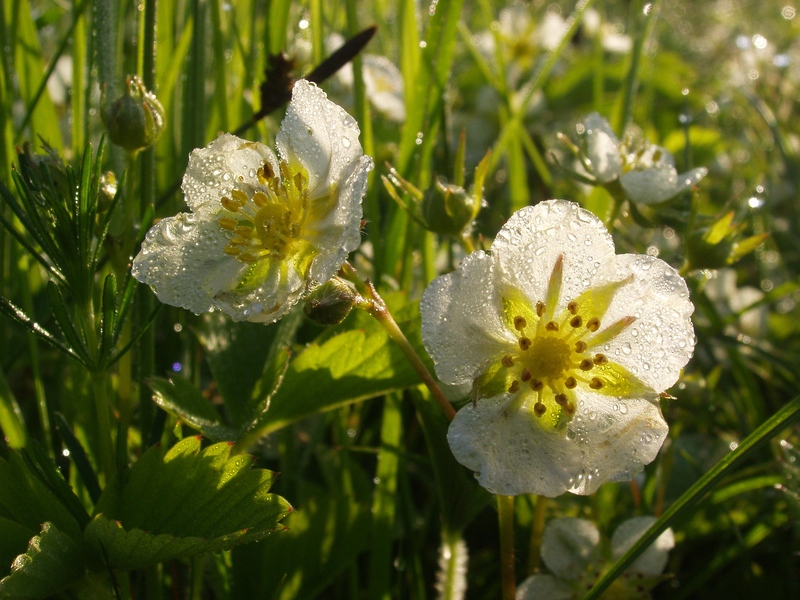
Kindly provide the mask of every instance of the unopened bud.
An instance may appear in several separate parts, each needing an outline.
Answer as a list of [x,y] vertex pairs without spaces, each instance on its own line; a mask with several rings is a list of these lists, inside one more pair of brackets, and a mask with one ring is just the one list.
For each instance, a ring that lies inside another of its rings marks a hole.
[[422,217],[428,229],[436,233],[459,237],[475,218],[480,208],[477,204],[474,195],[467,192],[464,188],[441,181],[437,181],[434,187],[426,191],[421,204]]
[[125,93],[112,103],[106,106],[102,114],[111,141],[131,152],[137,151],[152,146],[165,128],[165,113],[162,106],[153,93],[147,90],[139,77],[134,75],[127,78]]
[[356,303],[357,297],[354,291],[346,284],[338,279],[334,278],[316,288],[308,295],[304,307],[304,312],[309,319],[321,325],[335,325],[341,323],[348,315]]

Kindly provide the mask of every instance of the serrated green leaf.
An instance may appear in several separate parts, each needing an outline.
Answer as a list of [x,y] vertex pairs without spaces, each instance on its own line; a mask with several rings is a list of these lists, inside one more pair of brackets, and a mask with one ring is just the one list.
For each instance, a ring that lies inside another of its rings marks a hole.
[[18,555],[24,553],[29,541],[36,533],[36,531],[23,526],[16,522],[6,518],[0,517],[0,578],[8,573],[3,569],[7,569]]
[[176,376],[169,380],[160,378],[153,378],[149,381],[149,385],[154,392],[153,401],[170,414],[182,420],[211,440],[233,440],[237,438],[237,431],[224,424],[218,411],[202,394],[193,384],[184,378]]
[[14,561],[9,575],[0,580],[0,596],[5,600],[16,600],[46,598],[64,588],[81,577],[85,571],[84,558],[85,554],[81,545],[48,521],[42,525],[40,534],[31,538],[26,552],[18,556]]
[[[418,384],[419,378],[402,353],[376,321],[360,311],[349,322],[351,328],[318,343],[312,344],[299,352],[291,362],[280,387],[272,397],[269,408],[254,428],[264,435],[307,416]],[[421,356],[427,356],[421,341],[418,303],[407,304],[404,312],[392,311],[411,344]],[[383,298],[391,305],[398,305],[399,294]]]
[[293,509],[284,499],[268,492],[275,474],[263,469],[251,469],[253,457],[245,455],[230,457],[231,444],[218,443],[201,451],[199,437],[190,437],[179,442],[163,457],[159,447],[149,449],[132,468],[127,480],[120,488],[104,493],[97,506],[105,514],[98,514],[86,529],[85,538],[98,555],[106,557],[113,568],[129,569],[144,567],[169,559],[231,548],[239,544],[262,539],[280,528],[279,521]]

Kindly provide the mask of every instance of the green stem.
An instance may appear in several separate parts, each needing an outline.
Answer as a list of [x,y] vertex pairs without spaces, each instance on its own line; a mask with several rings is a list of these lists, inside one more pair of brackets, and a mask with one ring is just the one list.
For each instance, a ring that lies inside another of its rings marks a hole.
[[515,600],[516,594],[514,543],[514,496],[508,496],[498,495],[497,498],[500,538],[501,579],[502,583],[502,600]]
[[111,422],[109,416],[109,405],[106,392],[107,386],[107,373],[98,371],[91,375],[97,422],[97,430],[100,447],[98,462],[107,487],[116,470],[115,452],[112,439]]
[[548,497],[538,495],[536,502],[536,507],[531,532],[530,551],[528,567],[528,576],[532,575],[538,572],[541,561],[541,546],[547,510]]
[[399,327],[372,283],[361,280],[353,267],[346,262],[342,269],[345,278],[356,286],[359,293],[363,296],[363,300],[358,306],[366,311],[382,325],[390,337],[398,346],[431,393],[447,417],[452,421],[455,416],[456,412],[417,353]]

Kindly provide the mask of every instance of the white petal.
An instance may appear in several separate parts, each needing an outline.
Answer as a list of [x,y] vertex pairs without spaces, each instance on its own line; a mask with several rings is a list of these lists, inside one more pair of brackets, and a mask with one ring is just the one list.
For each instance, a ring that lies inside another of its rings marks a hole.
[[575,591],[566,583],[550,575],[533,575],[525,580],[517,589],[516,600],[573,600],[577,598]]
[[161,301],[167,304],[184,307],[198,314],[208,310],[214,305],[214,297],[218,292],[231,286],[238,278],[244,266],[222,250],[229,242],[223,231],[215,221],[205,221],[192,214],[180,213],[175,216],[163,219],[150,229],[139,253],[133,262],[132,273],[135,278],[144,283],[151,285]]
[[386,57],[374,55],[365,55],[363,59],[364,69],[364,81],[368,97],[378,111],[390,119],[399,122],[404,122],[406,114],[404,99],[404,92],[402,75],[396,66]]
[[600,182],[604,183],[612,181],[622,174],[622,160],[619,147],[620,143],[607,121],[597,113],[592,113],[585,119],[587,155],[591,163],[593,173]]
[[[654,576],[660,575],[664,570],[667,564],[669,551],[674,548],[675,542],[672,530],[668,528],[629,566],[628,571]],[[656,521],[655,517],[645,516],[630,519],[623,522],[616,528],[611,540],[614,561],[618,559],[630,549],[633,545]]]
[[578,518],[558,518],[549,522],[543,532],[541,551],[542,559],[549,569],[558,577],[564,579],[578,579],[586,570],[589,564],[596,562],[600,557],[599,553],[600,535],[595,525],[590,521]]
[[659,164],[645,170],[632,170],[627,172],[620,177],[620,182],[629,200],[634,203],[651,204],[665,201],[694,186],[708,173],[706,168],[698,168],[679,176],[674,166],[667,164]]
[[295,84],[292,97],[280,130],[276,137],[276,143],[280,156],[287,160],[300,162],[308,172],[311,199],[329,195],[334,187],[354,170],[353,164],[362,157],[362,148],[359,141],[359,129],[355,119],[334,103],[328,100],[326,94],[314,84],[300,79]]
[[627,316],[634,316],[637,320],[602,349],[610,359],[624,366],[643,382],[658,392],[666,390],[676,382],[681,370],[692,356],[695,343],[694,332],[690,317],[694,309],[690,300],[686,283],[674,269],[662,260],[649,255],[618,255],[597,278],[619,281],[632,274],[634,280],[618,290],[603,320],[604,324],[609,325]]
[[581,457],[579,447],[567,439],[564,433],[543,429],[536,420],[533,412],[525,407],[509,415],[504,410],[510,398],[508,394],[491,398],[479,399],[475,408],[471,403],[462,408],[456,415],[448,430],[448,441],[455,458],[462,464],[474,472],[481,485],[491,492],[502,495],[516,495],[530,493],[553,497],[563,494],[570,486],[574,474],[578,472]]
[[567,435],[581,449],[581,463],[569,491],[576,494],[587,495],[597,490],[603,483],[630,480],[655,458],[668,433],[668,426],[658,406],[656,393],[647,398],[621,400],[581,389],[577,394],[579,410],[567,428]]
[[363,156],[349,165],[340,173],[342,178],[337,189],[338,197],[332,210],[321,220],[307,223],[304,233],[304,238],[320,250],[311,266],[310,279],[319,282],[325,282],[335,274],[344,262],[350,252],[358,248],[361,242],[362,199],[366,190],[369,171],[373,168],[372,160],[367,156]]
[[563,270],[564,276],[558,310],[564,309],[567,303],[589,287],[592,279],[600,266],[614,257],[613,240],[604,225],[598,218],[575,203],[562,200],[549,200],[532,207],[526,207],[514,213],[498,234],[492,246],[492,252],[497,258],[505,284],[516,287],[527,296],[532,303],[544,299],[549,279],[558,256],[563,256]]
[[253,322],[270,323],[276,321],[287,313],[299,300],[306,288],[304,275],[298,272],[291,262],[287,261],[283,263],[277,262],[272,263],[262,282],[257,289],[247,292],[241,292],[234,289],[219,291],[214,300],[214,306],[230,315],[234,320],[239,321],[247,320]]
[[436,278],[425,291],[420,303],[422,319],[422,339],[435,364],[436,372],[440,380],[448,384],[471,382],[490,364],[497,361],[507,348],[516,344],[516,337],[505,327],[500,317],[499,299],[495,296],[494,267],[493,258],[479,250],[467,256],[457,271]]
[[266,160],[275,168],[277,164],[276,158],[272,150],[260,143],[247,141],[225,132],[206,147],[192,151],[182,185],[186,202],[193,212],[214,214],[220,210],[219,200],[223,195],[228,195],[234,186],[252,195],[253,191],[261,188],[257,176],[257,171]]

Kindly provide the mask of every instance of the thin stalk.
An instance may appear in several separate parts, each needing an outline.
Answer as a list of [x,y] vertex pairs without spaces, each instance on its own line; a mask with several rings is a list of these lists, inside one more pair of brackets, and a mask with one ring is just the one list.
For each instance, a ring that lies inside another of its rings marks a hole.
[[358,306],[366,311],[382,325],[390,337],[398,346],[431,393],[447,417],[452,421],[455,416],[456,412],[417,353],[399,327],[372,283],[361,280],[353,267],[346,262],[342,269],[345,279],[353,283],[358,291],[363,297]]
[[516,594],[514,543],[514,496],[508,496],[498,495],[497,498],[500,538],[501,579],[502,591],[502,600],[515,600]]
[[544,496],[538,495],[537,497],[534,518],[531,530],[530,551],[528,567],[528,576],[532,575],[538,572],[541,562],[541,546],[547,510],[548,498]]
[[[38,342],[36,336],[27,336],[29,347],[29,353],[33,378],[37,410],[45,446],[49,455],[53,457],[53,451],[51,427],[44,386],[42,381],[38,348]],[[21,287],[21,291],[23,296],[23,304],[28,315],[34,315],[34,310],[29,277],[25,277],[25,281]],[[30,274],[35,271],[29,271]]]
[[97,422],[98,436],[100,446],[98,462],[107,487],[116,470],[115,452],[112,439],[111,424],[109,416],[109,405],[106,391],[108,379],[106,371],[93,372],[91,377]]

